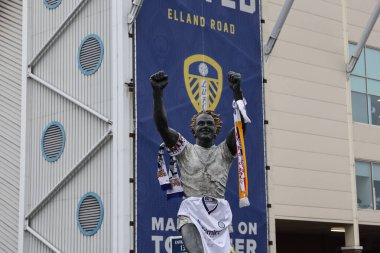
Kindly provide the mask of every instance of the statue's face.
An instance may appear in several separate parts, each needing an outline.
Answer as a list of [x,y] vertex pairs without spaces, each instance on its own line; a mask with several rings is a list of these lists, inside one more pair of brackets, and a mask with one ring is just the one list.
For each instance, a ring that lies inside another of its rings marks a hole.
[[216,129],[215,122],[212,116],[208,114],[203,114],[202,112],[197,118],[195,124],[195,130],[194,128],[195,138],[202,140],[209,141],[210,141],[214,140],[216,136]]

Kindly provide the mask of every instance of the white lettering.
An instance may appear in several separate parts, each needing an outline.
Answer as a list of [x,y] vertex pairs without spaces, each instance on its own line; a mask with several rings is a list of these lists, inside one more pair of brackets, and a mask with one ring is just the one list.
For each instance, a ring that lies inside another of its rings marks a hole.
[[231,244],[234,248],[235,249],[235,253],[256,253],[257,244],[255,240],[253,239],[242,239],[236,238],[235,241],[235,245],[233,242],[234,241],[232,238],[231,240]]
[[232,0],[222,0],[221,2],[222,6],[228,7],[229,8],[236,9],[236,3]]
[[166,226],[165,231],[176,231],[175,225],[173,219],[174,218],[168,218],[168,220]]
[[[240,11],[241,11],[252,14],[256,11],[256,0],[240,0]],[[235,0],[221,0],[221,5],[232,9],[236,9],[236,4]],[[205,0],[206,2],[211,3],[212,3],[212,0]],[[246,2],[248,1],[249,3],[247,4]]]
[[256,222],[252,224],[251,222],[247,223],[249,224],[249,234],[252,234],[257,235],[257,224]]
[[152,217],[152,231],[156,230],[160,230],[163,231],[164,229],[164,219],[165,218],[161,217],[157,219],[157,217]]
[[257,244],[255,240],[251,239],[247,239],[246,246],[247,250],[245,251],[248,253],[254,253],[257,251],[255,251],[257,247]]
[[239,233],[245,235],[247,232],[248,228],[246,223],[244,222],[240,222],[238,225],[238,229]]
[[160,242],[163,241],[163,236],[152,236],[152,241],[156,242],[155,243],[155,253],[160,253]]
[[235,253],[244,253],[244,239],[235,239]]
[[244,235],[248,233],[248,234],[252,234],[257,235],[257,223],[253,223],[249,222],[248,225],[244,222],[240,222],[238,225],[238,229],[239,233]]
[[172,238],[168,237],[167,237],[165,241],[165,248],[166,252],[171,252],[171,240],[170,239]]
[[240,10],[251,14],[255,12],[256,8],[255,4],[255,0],[250,0],[248,5],[246,4],[246,0],[240,0]]

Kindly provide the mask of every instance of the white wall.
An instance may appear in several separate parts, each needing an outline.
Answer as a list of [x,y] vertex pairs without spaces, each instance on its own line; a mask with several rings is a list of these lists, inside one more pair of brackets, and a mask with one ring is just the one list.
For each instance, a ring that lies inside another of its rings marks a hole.
[[17,252],[18,217],[19,183],[19,162],[21,111],[21,47],[22,13],[22,1],[14,0],[0,0],[0,252]]
[[[353,218],[352,212],[349,135],[346,95],[345,46],[342,21],[342,7],[340,1],[311,1],[301,0],[294,3],[276,46],[265,68],[265,75],[268,80],[266,87],[266,113],[269,123],[267,130],[268,163],[271,167],[269,174],[269,202],[275,207],[271,210],[277,218],[345,222],[351,222]],[[284,1],[266,1],[263,11],[265,20],[264,41],[274,24]]]

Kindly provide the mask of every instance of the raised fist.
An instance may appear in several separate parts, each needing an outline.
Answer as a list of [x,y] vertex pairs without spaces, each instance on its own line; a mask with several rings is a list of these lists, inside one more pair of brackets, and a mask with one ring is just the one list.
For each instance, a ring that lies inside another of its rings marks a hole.
[[232,72],[234,71],[229,71],[228,74],[228,79],[230,88],[234,90],[235,89],[240,89],[241,75],[240,73]]
[[161,70],[154,74],[150,76],[150,81],[153,89],[164,89],[168,83],[168,75],[166,75],[164,71]]

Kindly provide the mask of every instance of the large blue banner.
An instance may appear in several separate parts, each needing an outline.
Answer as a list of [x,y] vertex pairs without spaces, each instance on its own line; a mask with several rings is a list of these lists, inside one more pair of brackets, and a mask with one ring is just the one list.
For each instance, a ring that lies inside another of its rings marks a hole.
[[228,85],[227,72],[232,70],[242,74],[242,89],[247,102],[248,113],[254,123],[247,125],[245,138],[248,169],[250,207],[239,208],[237,162],[232,163],[229,175],[226,194],[226,198],[229,202],[233,213],[233,233],[231,233],[231,242],[237,252],[266,253],[268,248],[267,235],[266,190],[265,182],[263,116],[262,65],[260,23],[260,0],[145,0],[138,17],[136,38],[137,108],[137,251],[142,253],[161,252],[170,252],[169,237],[180,235],[176,228],[176,216],[181,199],[166,199],[166,193],[161,191],[157,178],[157,152],[162,140],[155,127],[153,119],[153,99],[149,76],[159,70],[164,70],[169,76],[169,83],[164,92],[164,98],[169,120],[169,126],[179,132],[189,141],[194,143],[194,138],[189,127],[191,118],[196,112],[206,107],[219,113],[223,122],[222,130],[216,140],[216,145],[223,141],[233,126],[232,92]]

